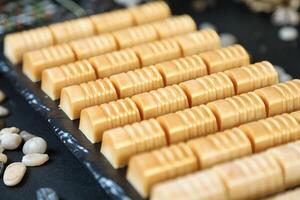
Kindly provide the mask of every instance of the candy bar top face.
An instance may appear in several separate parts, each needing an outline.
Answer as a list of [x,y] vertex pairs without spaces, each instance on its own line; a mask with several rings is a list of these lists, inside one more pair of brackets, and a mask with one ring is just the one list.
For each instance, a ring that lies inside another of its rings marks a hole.
[[52,34],[49,28],[47,27],[41,27],[43,28],[38,28],[27,31],[23,31],[18,33],[9,34],[5,35],[4,40],[4,55],[9,59],[12,64],[16,64],[20,62],[23,58],[23,54],[28,51],[41,48],[47,46],[53,45],[54,44],[54,40],[52,36]]
[[49,26],[49,28],[53,36],[54,42],[57,44],[67,42],[72,40],[90,36],[94,35],[94,28],[92,23],[89,18],[81,18],[79,19],[71,20],[60,23],[53,24]]
[[195,21],[188,15],[182,15],[180,16],[169,18],[168,19],[157,22],[155,22],[151,24],[158,34],[158,37],[161,39],[171,37],[173,36],[182,34],[195,31],[197,30],[197,27]]
[[43,71],[54,66],[59,66],[65,64],[70,63],[76,60],[76,57],[71,47],[67,44],[60,44],[62,45],[58,45],[47,47],[37,50],[25,53],[24,55],[23,64],[23,73],[34,82],[39,81],[41,80],[42,74]]
[[91,16],[90,19],[93,24],[95,28],[95,32],[98,34],[105,33],[128,27],[134,26],[134,20],[131,14],[128,10],[124,9],[119,9],[121,10],[118,10],[102,13],[95,15]]
[[[233,45],[228,47],[220,49],[215,49],[217,50],[201,53],[200,55],[208,67],[208,70],[209,74],[210,74],[234,68],[237,66],[249,65],[250,63],[250,57],[246,50],[241,46],[239,45]],[[240,58],[241,59],[236,59],[236,57]]]
[[171,15],[171,11],[168,5],[163,1],[155,1],[157,2],[152,2],[131,8],[129,10],[130,13],[132,14],[133,18],[135,24],[144,24],[155,21],[164,19],[170,16]]

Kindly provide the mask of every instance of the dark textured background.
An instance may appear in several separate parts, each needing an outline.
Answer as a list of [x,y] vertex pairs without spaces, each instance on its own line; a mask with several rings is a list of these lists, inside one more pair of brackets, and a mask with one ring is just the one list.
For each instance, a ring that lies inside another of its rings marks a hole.
[[[84,167],[64,146],[56,136],[52,132],[40,116],[32,111],[32,109],[13,88],[7,80],[2,76],[0,76],[0,89],[2,89],[7,93],[8,97],[4,104],[11,110],[12,114],[6,120],[9,126],[16,126],[25,129],[43,137],[47,140],[49,145],[48,152],[50,156],[50,161],[42,167],[30,168],[24,179],[20,185],[14,188],[6,188],[0,180],[0,199],[27,199],[35,199],[35,190],[41,187],[51,187],[56,190],[61,199],[69,199],[73,200],[80,199],[106,199],[107,197],[103,191]],[[215,8],[198,14],[191,10],[187,2],[189,1],[176,0],[170,2],[174,14],[190,13],[198,23],[205,22],[209,22],[214,24],[220,32],[232,33],[239,39],[239,43],[243,44],[252,55],[254,61],[268,60],[274,64],[284,67],[289,74],[296,78],[300,77],[300,66],[298,66],[300,59],[300,40],[293,42],[283,42],[277,36],[279,27],[275,27],[270,23],[269,16],[265,15],[251,13],[248,9],[241,5],[231,3],[230,1],[224,1]],[[22,155],[20,151],[6,151],[10,161],[19,161]]]

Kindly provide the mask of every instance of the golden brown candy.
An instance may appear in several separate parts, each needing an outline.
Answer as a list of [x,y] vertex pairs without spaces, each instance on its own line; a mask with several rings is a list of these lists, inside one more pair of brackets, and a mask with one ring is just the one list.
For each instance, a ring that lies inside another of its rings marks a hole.
[[38,50],[32,51],[24,54],[23,71],[24,74],[30,79],[35,82],[41,80],[43,70],[54,66],[58,66],[75,61],[76,60],[75,55],[71,48],[68,44],[61,44],[63,45],[58,45],[40,49]]
[[103,132],[109,129],[118,127],[135,122],[140,121],[140,115],[137,107],[133,100],[127,98],[125,99],[121,99],[116,101],[112,101],[109,103],[102,104],[99,106],[95,106],[84,109],[81,112],[79,128],[88,139],[93,143],[100,142],[102,139]]
[[233,45],[228,47],[220,49],[217,49],[213,51],[206,52],[199,54],[206,64],[208,68],[208,73],[210,74],[223,71],[234,68],[250,64],[250,59],[249,55],[245,49],[240,45]]
[[218,122],[219,130],[223,130],[237,126],[247,122],[249,122],[265,118],[267,117],[265,106],[263,102],[258,95],[253,92],[248,93],[232,97],[229,97],[225,99],[215,101],[207,104],[207,105],[212,111],[216,117]]
[[204,170],[185,176],[174,179],[160,183],[155,185],[151,191],[151,200],[171,199],[182,200],[190,199],[205,200],[228,200],[226,188],[221,179],[214,171],[210,170]]
[[279,163],[284,173],[284,183],[286,188],[290,188],[300,184],[300,174],[299,170],[300,164],[300,145],[299,141],[297,142],[289,143],[288,145],[278,146],[280,147],[270,149],[266,152],[268,153],[274,157]]
[[104,132],[103,137],[101,148],[101,152],[111,164],[114,168],[118,168],[127,165],[130,157],[136,154],[155,149],[162,147],[167,145],[165,134],[163,130],[159,124],[154,118],[149,120],[145,120],[140,123],[134,123],[131,125],[127,125],[123,127],[112,129]]
[[173,145],[157,150],[135,156],[130,159],[129,165],[127,173],[127,179],[140,194],[144,198],[148,196],[151,188],[156,183],[180,176],[198,170],[197,160],[192,151],[186,144],[180,143],[181,144]]
[[266,154],[260,154],[240,159],[214,167],[213,169],[222,179],[226,186],[229,197],[229,199],[255,199],[263,197],[276,192],[282,191],[284,188],[283,175],[280,167],[276,160],[273,157]]
[[165,40],[156,41],[149,43],[138,45],[132,48],[132,49],[136,54],[140,60],[140,64],[141,66],[145,66],[155,64],[157,63],[182,57],[181,50],[178,44],[172,39],[163,39]]
[[167,136],[168,142],[171,144],[179,142],[186,141],[193,138],[204,136],[217,131],[218,130],[217,121],[212,111],[206,105],[198,106],[188,109],[174,113],[169,114],[158,117],[157,119],[165,131]]
[[100,104],[109,102],[117,99],[117,93],[113,85],[109,79],[105,78],[103,79],[99,79],[95,81],[92,81],[78,85],[73,85],[62,89],[61,94],[60,106],[65,113],[66,113],[71,120],[79,118],[81,110],[88,107],[96,105],[100,105]]
[[113,75],[109,78],[112,82],[116,89],[119,98],[123,98],[132,96],[140,93],[147,92],[154,89],[160,88],[164,86],[163,81],[163,79],[158,70],[153,66],[149,66],[124,73]]
[[133,17],[129,11],[124,9],[121,9],[113,11],[97,14],[98,15],[93,15],[89,18],[93,24],[95,28],[95,32],[99,34],[102,33],[106,33],[117,30],[133,26],[135,25]]
[[300,126],[294,118],[287,114],[282,114],[284,115],[279,115],[274,117],[242,125],[240,127],[251,141],[253,152],[259,152],[266,149],[271,147],[276,146],[300,139]]
[[49,28],[53,36],[53,37],[55,44],[58,44],[85,37],[91,36],[95,34],[94,30],[94,26],[89,18],[81,18],[79,19],[71,20],[58,23],[50,25]]
[[192,149],[196,156],[200,165],[200,169],[207,168],[217,164],[247,155],[252,154],[252,149],[251,144],[245,133],[239,128],[234,128],[226,131],[200,138],[191,140],[187,143]]
[[83,61],[79,61],[65,65],[48,69],[43,71],[42,78],[42,82],[41,87],[44,92],[53,100],[60,98],[61,92],[61,90],[65,87],[89,81],[94,80],[96,79],[96,75],[95,72],[93,68],[87,60],[81,60]]
[[[184,56],[192,55],[196,54],[200,52],[204,52],[220,48],[220,39],[218,34],[212,29],[206,29],[190,33],[185,36],[186,35],[180,35],[173,38],[175,39],[181,48]],[[182,26],[178,25],[176,28],[180,30]]]
[[254,92],[261,97],[260,98],[264,101],[267,110],[268,116],[274,116],[274,115],[286,112],[291,112],[300,109],[300,80],[296,79],[283,83],[280,83],[272,86],[259,89],[258,89]]
[[187,108],[189,107],[188,100],[183,90],[177,85],[172,85],[174,86],[169,86],[148,92],[136,95],[131,98],[135,102],[139,109],[142,120],[157,117],[164,114],[170,113]]
[[170,37],[198,30],[195,22],[189,15],[180,15],[182,16],[177,16],[160,21],[150,24],[156,31],[158,33],[158,37],[161,39]]
[[218,99],[222,99],[227,97],[234,96],[235,94],[234,86],[232,82],[228,76],[223,72],[218,73],[191,80],[181,83],[180,86],[185,92],[188,98],[190,106],[191,107],[199,105],[213,101]]
[[114,38],[111,34],[102,34],[100,35],[94,36],[76,40],[69,42],[69,44],[76,56],[76,59],[79,60],[89,58],[93,56],[99,55],[113,51],[117,50],[118,48],[117,44]]
[[163,1],[154,1],[156,2],[152,2],[131,8],[128,11],[132,14],[133,18],[135,24],[145,24],[150,22],[164,19],[170,16],[171,15],[171,11],[167,3]]
[[263,61],[251,65],[245,66],[238,68],[231,69],[224,72],[230,77],[230,78],[233,83],[235,88],[235,92],[237,95],[243,93],[252,91],[252,90],[272,85],[278,83],[278,75],[272,64],[267,61]]
[[38,28],[27,31],[24,31],[5,35],[4,40],[4,54],[9,60],[12,64],[16,64],[20,62],[23,58],[23,55],[25,52],[41,48],[47,46],[53,45],[54,44],[54,40],[51,33],[50,29],[47,27],[41,27],[43,28]]
[[103,78],[111,76],[111,75],[119,73],[124,72],[138,68],[140,68],[140,63],[138,58],[132,49],[126,49],[118,51],[90,58],[89,61],[97,72],[97,77],[99,78]]
[[207,75],[207,71],[206,66],[202,59],[197,55],[192,55],[194,56],[189,56],[173,60],[160,63],[154,65],[159,71],[162,76],[164,81],[164,85],[168,85],[177,84],[184,81]]

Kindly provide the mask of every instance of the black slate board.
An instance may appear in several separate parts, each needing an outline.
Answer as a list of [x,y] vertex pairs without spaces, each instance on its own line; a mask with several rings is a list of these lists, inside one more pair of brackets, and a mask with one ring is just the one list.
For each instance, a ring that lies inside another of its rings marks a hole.
[[[8,78],[18,91],[32,107],[32,108],[42,116],[53,131],[65,145],[85,166],[100,185],[112,199],[142,199],[128,182],[125,177],[126,168],[117,170],[113,169],[106,159],[100,153],[100,144],[91,144],[78,129],[78,120],[72,121],[58,108],[58,101],[54,102],[43,93],[40,89],[40,83],[33,83],[21,72],[21,66],[13,66],[0,54],[0,73],[2,73]],[[201,13],[194,13],[188,6],[188,1],[175,0],[170,2],[174,14],[179,14],[186,13],[191,14],[198,23],[205,21],[212,22],[222,32],[229,32],[235,34],[238,38],[240,43],[244,45],[253,55],[253,61],[257,61],[267,59],[273,63],[281,65],[288,63],[289,67],[284,68],[292,73],[294,77],[299,77],[299,68],[293,68],[294,63],[298,63],[299,48],[299,41],[291,43],[283,43],[278,40],[276,32],[278,28],[271,25],[267,16],[254,15],[244,7],[228,1],[223,1],[215,10],[211,10]],[[289,57],[281,53],[289,50]]]

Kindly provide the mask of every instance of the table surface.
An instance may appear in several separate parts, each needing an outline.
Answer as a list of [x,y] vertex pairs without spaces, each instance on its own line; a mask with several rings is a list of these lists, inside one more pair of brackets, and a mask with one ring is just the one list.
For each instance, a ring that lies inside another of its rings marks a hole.
[[[15,126],[33,133],[46,139],[48,143],[48,153],[50,156],[50,161],[42,167],[29,168],[23,181],[19,186],[12,188],[5,187],[1,180],[0,182],[0,199],[8,199],[12,200],[17,199],[35,199],[35,193],[38,188],[43,187],[51,187],[56,191],[61,199],[107,199],[107,196],[84,167],[68,150],[52,132],[40,116],[32,111],[31,107],[22,98],[10,85],[4,77],[0,76],[0,88],[7,94],[8,98],[3,104],[13,113],[6,119],[8,126]],[[298,67],[300,51],[299,44],[299,40],[292,42],[283,42],[278,37],[278,28],[272,25],[268,16],[252,13],[243,6],[224,1],[217,8],[200,13],[194,13],[188,6],[187,1],[177,0],[171,2],[171,6],[175,14],[190,13],[198,23],[205,22],[209,22],[214,24],[220,32],[232,33],[238,38],[240,43],[246,47],[252,54],[254,61],[268,60],[274,64],[284,67],[288,73],[298,78],[300,77],[300,68]],[[5,152],[9,158],[9,162],[20,161],[22,156],[21,149],[14,151],[9,151]]]

